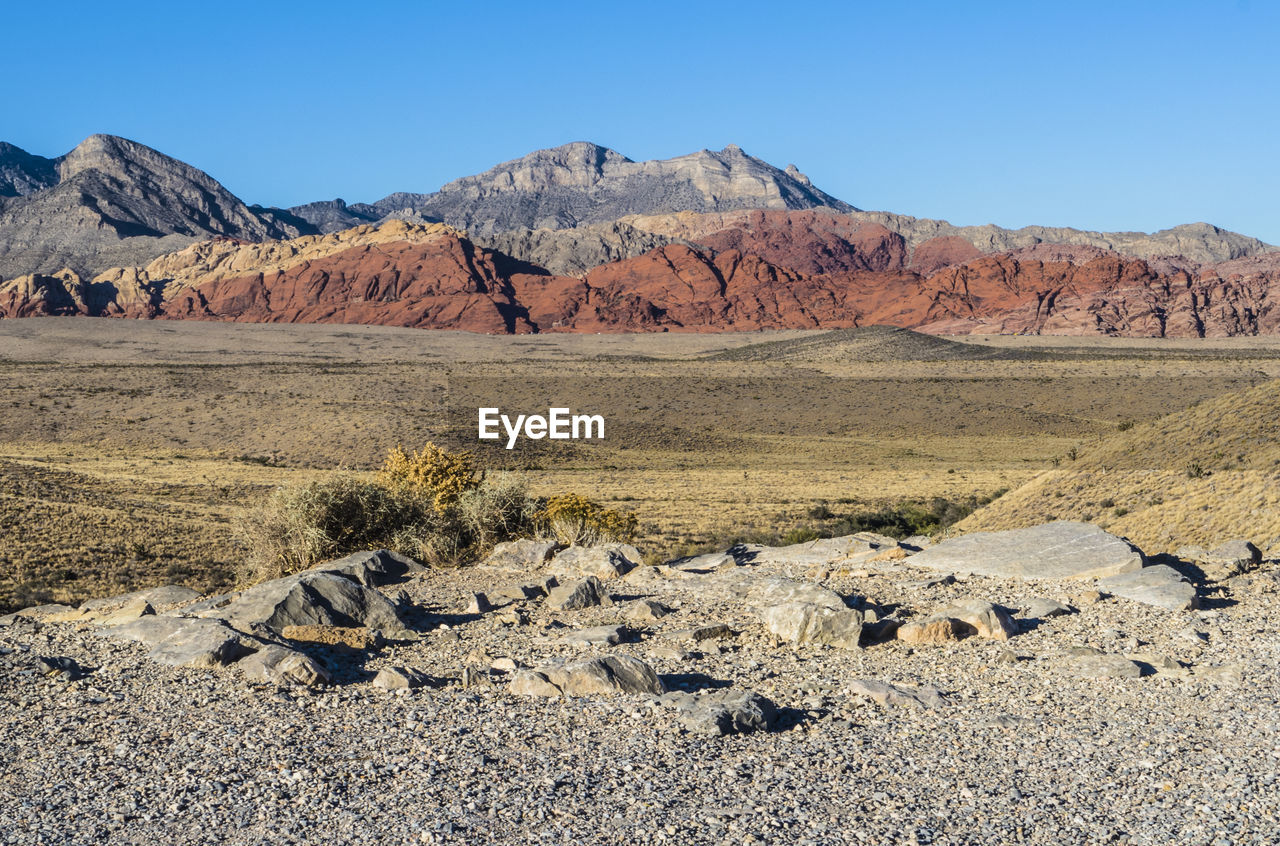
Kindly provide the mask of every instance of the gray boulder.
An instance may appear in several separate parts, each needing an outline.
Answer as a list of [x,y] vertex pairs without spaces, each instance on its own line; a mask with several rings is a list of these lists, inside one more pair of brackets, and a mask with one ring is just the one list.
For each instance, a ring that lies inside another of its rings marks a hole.
[[522,695],[549,696],[581,696],[627,694],[660,694],[664,692],[663,685],[651,666],[636,658],[610,655],[570,662],[553,662],[534,669],[517,671],[509,687],[511,693]]
[[331,573],[343,576],[367,587],[375,587],[387,585],[399,581],[412,574],[425,571],[425,567],[416,561],[408,557],[387,549],[354,553],[345,557],[313,567],[309,572],[320,573]]
[[331,677],[327,670],[310,657],[296,650],[272,644],[267,645],[237,662],[237,666],[243,673],[246,680],[253,682],[310,687],[331,682]]
[[1173,611],[1191,610],[1198,607],[1198,596],[1194,585],[1190,583],[1177,571],[1165,565],[1157,565],[1099,580],[1097,586],[1100,591],[1124,598]]
[[750,585],[747,592],[747,600],[751,604],[761,608],[793,603],[800,603],[820,606],[837,611],[847,610],[847,606],[844,599],[838,594],[815,583],[776,577],[754,580]]
[[798,602],[790,602],[766,608],[762,615],[766,629],[791,644],[825,644],[848,649],[857,649],[861,638],[864,616],[862,612],[850,609],[834,610],[828,607]]
[[481,565],[498,569],[517,570],[536,570],[542,567],[562,545],[553,540],[520,539],[497,544]]
[[611,602],[598,577],[592,576],[578,582],[553,588],[548,595],[547,605],[553,609],[568,611],[603,605]]
[[335,572],[309,571],[262,583],[237,594],[228,595],[226,603],[218,602],[197,612],[198,617],[225,619],[237,628],[246,629],[260,624],[278,633],[289,625],[321,625],[377,629],[392,638],[407,633],[407,627],[399,616],[397,606],[379,592]]
[[221,620],[199,619],[149,615],[128,623],[105,630],[103,634],[114,639],[137,641],[151,648],[147,658],[164,665],[203,668],[211,668],[228,665],[263,646],[263,642],[234,629]]
[[[547,566],[548,570],[558,578],[567,579],[594,577],[605,580],[620,577],[636,567],[640,563],[638,551],[631,547],[624,547],[620,545],[584,547],[575,546],[562,550],[553,557]],[[635,559],[629,558],[628,551],[636,555]]]
[[960,573],[1029,580],[1049,579],[1064,580],[1105,578],[1141,569],[1145,560],[1142,554],[1134,545],[1091,524],[1071,521],[1060,521],[1028,528],[993,532],[977,532],[945,540],[910,557],[907,561],[911,566]]
[[675,710],[678,721],[694,733],[715,736],[771,730],[778,714],[775,704],[765,697],[747,690],[727,689],[697,695],[680,691],[667,693],[658,698],[659,704]]

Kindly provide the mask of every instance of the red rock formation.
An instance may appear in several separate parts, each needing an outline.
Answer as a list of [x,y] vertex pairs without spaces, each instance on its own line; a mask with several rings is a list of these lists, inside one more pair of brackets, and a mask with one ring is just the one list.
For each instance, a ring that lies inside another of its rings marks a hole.
[[1144,261],[1089,246],[1046,244],[954,262],[967,252],[954,238],[939,238],[919,244],[908,263],[903,239],[874,224],[849,227],[847,217],[807,212],[757,212],[736,216],[727,228],[698,238],[706,247],[671,244],[636,257],[595,267],[582,278],[554,276],[475,245],[454,231],[420,232],[426,240],[398,240],[394,233],[367,231],[356,244],[331,235],[332,243],[288,242],[274,250],[255,245],[213,261],[197,248],[151,265],[161,278],[137,269],[119,269],[86,283],[72,273],[21,278],[0,284],[0,316],[88,314],[254,322],[364,323],[498,333],[523,332],[728,331],[770,328],[834,328],[882,323],[941,333],[1020,333],[1215,336],[1280,332],[1280,255],[1268,254],[1203,268],[1178,258]]
[[164,304],[164,316],[171,318],[251,322],[358,323],[412,327],[461,329],[485,333],[528,332],[535,331],[513,298],[512,277],[501,272],[493,254],[476,248],[468,241],[452,236],[424,244],[395,243],[359,246],[323,258],[268,272],[216,280],[182,292]]

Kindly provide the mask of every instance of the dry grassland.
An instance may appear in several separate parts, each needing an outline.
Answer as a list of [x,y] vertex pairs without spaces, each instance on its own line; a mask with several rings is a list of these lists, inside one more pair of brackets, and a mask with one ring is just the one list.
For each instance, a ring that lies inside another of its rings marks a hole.
[[[52,599],[65,601],[133,585],[175,580],[212,588],[225,584],[240,555],[233,531],[241,513],[274,485],[324,476],[340,468],[371,470],[391,446],[435,440],[452,448],[477,448],[484,465],[526,472],[537,493],[576,491],[640,516],[643,546],[666,551],[809,523],[816,504],[838,516],[907,499],[959,498],[1013,488],[1089,449],[1128,420],[1139,424],[1280,375],[1280,346],[1266,342],[1147,343],[1021,338],[982,345],[885,332],[493,337],[376,327],[237,325],[44,318],[0,321],[0,606]],[[510,452],[474,439],[475,407],[491,404],[516,413],[543,411],[552,404],[606,416],[605,442],[532,442]]]

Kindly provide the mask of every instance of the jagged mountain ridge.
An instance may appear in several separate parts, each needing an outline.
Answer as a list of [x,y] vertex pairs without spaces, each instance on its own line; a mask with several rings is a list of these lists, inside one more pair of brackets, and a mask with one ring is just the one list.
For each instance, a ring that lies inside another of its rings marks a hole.
[[[253,210],[206,173],[134,141],[107,135],[91,136],[59,160],[42,159],[15,148],[4,151],[5,161],[18,163],[6,171],[6,181],[16,193],[0,206],[0,278],[30,273],[51,273],[67,267],[81,274],[91,274],[114,265],[137,264],[200,240],[220,236],[251,240],[296,237],[304,232],[284,215],[270,210]],[[56,179],[51,181],[47,163],[56,165]]]
[[[479,237],[515,229],[565,229],[587,224],[608,223],[626,215],[690,211],[726,211],[750,208],[793,209],[824,207],[850,212],[854,207],[819,190],[793,165],[783,171],[731,145],[718,152],[705,150],[666,160],[634,161],[613,150],[588,142],[574,142],[502,163],[482,173],[457,179],[431,194],[395,193],[367,206],[356,206],[347,226],[372,207],[384,217],[441,221]],[[289,211],[312,220],[317,226],[336,224],[302,206]]]

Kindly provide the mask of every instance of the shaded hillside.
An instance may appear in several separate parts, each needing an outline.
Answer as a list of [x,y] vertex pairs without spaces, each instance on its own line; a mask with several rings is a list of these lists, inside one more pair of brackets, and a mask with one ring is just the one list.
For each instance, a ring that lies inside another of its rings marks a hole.
[[1172,552],[1184,544],[1216,544],[1232,538],[1247,538],[1274,554],[1280,546],[1280,416],[1280,381],[1274,381],[1240,392],[1227,394],[1082,447],[1077,459],[1062,458],[1060,466],[983,508],[955,527],[962,532],[1028,526],[1054,519],[1084,519],[1129,538],[1149,553]]

